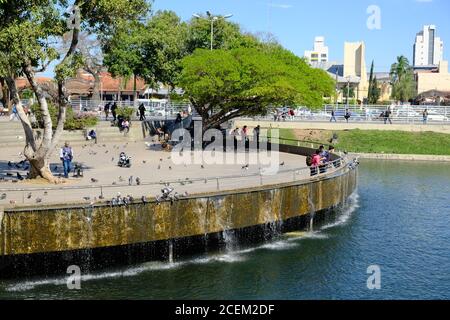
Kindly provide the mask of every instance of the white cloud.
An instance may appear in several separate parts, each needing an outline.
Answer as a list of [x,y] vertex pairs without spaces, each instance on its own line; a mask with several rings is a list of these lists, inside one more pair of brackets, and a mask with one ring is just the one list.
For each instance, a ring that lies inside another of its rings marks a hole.
[[269,6],[271,7],[283,9],[288,9],[293,7],[293,5],[287,4],[282,4],[270,3]]

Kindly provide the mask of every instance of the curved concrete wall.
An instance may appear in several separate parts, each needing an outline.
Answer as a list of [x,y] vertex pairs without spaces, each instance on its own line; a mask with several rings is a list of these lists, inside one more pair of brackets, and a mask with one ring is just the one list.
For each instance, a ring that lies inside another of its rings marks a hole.
[[[228,192],[214,193],[199,195],[174,202],[135,204],[124,207],[113,207],[102,205],[86,208],[49,208],[37,210],[17,209],[0,213],[0,257],[76,250],[81,249],[100,248],[152,242],[162,240],[183,238],[217,233],[229,229],[239,229],[279,221],[283,221],[333,207],[343,202],[355,190],[357,183],[357,170],[351,170],[343,167],[331,176],[319,178],[315,180]],[[287,151],[303,152],[298,147],[285,147]]]

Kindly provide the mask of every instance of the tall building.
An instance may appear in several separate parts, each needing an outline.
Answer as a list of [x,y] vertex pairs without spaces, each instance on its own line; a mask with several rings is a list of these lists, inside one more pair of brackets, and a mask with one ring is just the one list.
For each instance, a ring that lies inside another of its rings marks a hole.
[[311,51],[305,51],[304,55],[310,64],[316,65],[320,63],[324,63],[328,62],[329,56],[329,50],[327,46],[325,46],[325,38],[321,36],[319,37],[315,37],[314,45],[314,49]]
[[344,47],[344,58],[343,77],[349,79],[356,77],[359,79],[356,89],[357,89],[356,93],[357,99],[362,100],[368,96],[368,83],[366,66],[365,57],[365,46],[364,42],[345,42]]
[[421,32],[417,33],[413,53],[413,61],[414,67],[427,66],[437,66],[443,58],[443,42],[440,38],[436,36],[436,27],[433,25],[426,25]]

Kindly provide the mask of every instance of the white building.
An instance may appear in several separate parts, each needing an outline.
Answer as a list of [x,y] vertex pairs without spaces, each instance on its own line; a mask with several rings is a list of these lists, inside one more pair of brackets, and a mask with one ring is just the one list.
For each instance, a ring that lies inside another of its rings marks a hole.
[[329,50],[327,46],[325,46],[325,38],[320,36],[321,37],[316,37],[314,43],[314,49],[311,51],[305,51],[304,55],[307,60],[310,64],[315,65],[322,63],[325,63],[329,61]]
[[436,36],[436,27],[433,25],[426,25],[421,32],[416,35],[415,45],[414,43],[413,61],[414,67],[427,66],[437,66],[443,58],[443,42],[440,38]]

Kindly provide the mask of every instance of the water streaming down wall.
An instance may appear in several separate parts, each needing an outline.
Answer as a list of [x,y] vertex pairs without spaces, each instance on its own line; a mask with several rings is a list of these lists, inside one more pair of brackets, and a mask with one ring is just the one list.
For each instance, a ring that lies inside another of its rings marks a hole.
[[150,202],[146,204],[138,203],[127,206],[115,207],[104,205],[77,208],[51,207],[38,210],[23,209],[9,210],[0,215],[0,277],[7,266],[19,261],[25,257],[25,267],[32,265],[29,257],[45,255],[45,263],[50,266],[56,258],[62,266],[82,260],[83,266],[89,269],[101,261],[108,264],[118,260],[124,260],[128,263],[156,258],[173,262],[177,257],[186,252],[202,251],[211,245],[223,246],[226,250],[234,249],[239,240],[266,240],[287,230],[301,228],[309,217],[309,227],[313,228],[315,213],[337,206],[344,202],[356,188],[357,170],[343,169],[333,176],[313,181],[291,183],[227,192],[221,192],[199,195],[176,201],[172,204],[168,201],[160,204]]

